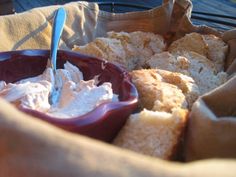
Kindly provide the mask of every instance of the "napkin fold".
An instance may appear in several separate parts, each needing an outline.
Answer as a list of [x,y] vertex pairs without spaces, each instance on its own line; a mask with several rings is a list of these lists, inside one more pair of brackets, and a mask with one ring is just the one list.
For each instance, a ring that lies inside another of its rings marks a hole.
[[[0,47],[0,51],[18,50],[29,49],[50,49],[52,26],[54,11],[60,6],[47,6],[49,7],[38,8],[32,9],[32,10],[17,14],[4,16],[0,16],[1,38]],[[81,2],[71,3],[63,5],[67,12],[67,18],[66,22],[59,46],[62,49],[71,49],[75,43],[79,43],[84,44],[92,40],[94,33],[96,33],[95,29],[98,27],[96,21],[99,12],[97,4],[93,3]]]
[[[147,11],[137,12],[131,12],[119,14],[120,13],[111,13],[99,10],[98,4],[85,2],[74,2],[63,5],[67,12],[67,18],[59,47],[62,49],[70,50],[75,45],[83,45],[93,40],[97,37],[106,36],[107,31],[124,31],[128,32],[137,31],[143,31],[157,33],[168,36],[171,36],[170,40],[174,39],[174,37],[181,37],[186,33],[194,30],[196,31],[200,29],[193,26],[189,19],[191,15],[192,5],[190,0],[164,0],[162,6]],[[37,8],[19,14],[3,16],[0,16],[1,37],[0,46],[0,51],[18,50],[27,49],[49,49],[51,36],[53,13],[60,6],[47,6],[49,7]],[[214,31],[210,27],[208,32]]]
[[208,160],[185,164],[174,162],[169,162],[155,158],[149,157],[124,150],[118,148],[104,143],[65,131],[50,125],[43,121],[27,115],[19,111],[0,98],[0,177],[17,177],[21,176],[28,177],[49,177],[53,176],[60,177],[79,177],[77,176],[89,177],[93,176],[100,177],[122,177],[126,176],[143,177],[170,177],[174,176],[185,177],[191,176],[200,177],[223,177],[231,177],[235,176],[236,160]]
[[204,95],[197,100],[192,107],[192,110],[190,114],[190,119],[188,125],[188,130],[186,134],[186,142],[185,151],[186,160],[189,161],[210,158],[236,158],[236,98],[236,90],[235,92],[236,84],[236,75],[228,81],[228,82],[209,93]]

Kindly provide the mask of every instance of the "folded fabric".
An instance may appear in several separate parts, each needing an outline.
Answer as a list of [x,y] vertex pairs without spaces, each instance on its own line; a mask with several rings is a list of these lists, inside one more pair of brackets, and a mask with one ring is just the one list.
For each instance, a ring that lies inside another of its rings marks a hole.
[[[16,50],[29,49],[50,49],[50,44],[52,27],[53,13],[59,6],[48,6],[50,7],[38,8],[18,14],[3,16],[0,17],[1,37],[0,47],[0,51]],[[93,30],[99,27],[96,20],[98,16],[98,5],[94,3],[80,2],[75,3],[69,3],[64,6],[68,13],[66,23],[61,39],[62,39],[59,45],[61,49],[71,49],[74,43],[87,43],[97,32]]]
[[[60,130],[48,124],[20,112],[4,101],[0,99],[0,176],[38,176],[42,177],[52,176],[163,176],[235,176],[236,161],[227,159],[202,161],[183,164],[158,160],[113,147],[113,146]],[[189,0],[165,0],[162,6],[148,11],[117,14],[100,11],[97,3],[75,2],[64,5],[68,15],[59,48],[69,50],[75,45],[83,45],[100,36],[105,36],[108,31],[145,31],[162,34],[169,42],[191,32],[196,32],[204,34],[214,34],[223,38],[230,47],[225,67],[232,78],[236,69],[235,41],[236,37],[235,31],[221,33],[214,29],[203,26],[193,26],[190,20],[192,5]],[[235,116],[235,102],[236,78],[233,79],[210,93],[203,96],[195,103],[191,113],[187,134],[186,151],[186,158],[190,161],[200,159],[220,157],[235,158],[235,137],[236,131]],[[52,6],[34,9],[20,14],[0,16],[0,26],[1,32],[0,51],[31,49],[50,49],[50,44],[53,13],[58,6]]]
[[235,51],[236,47],[236,29],[234,29],[224,32],[223,38],[225,42],[227,42],[229,46],[229,51],[225,65],[225,66],[227,70],[228,74],[233,75],[235,73],[236,69],[236,49]]
[[227,177],[231,177],[235,176],[234,170],[236,166],[236,160],[210,160],[185,164],[170,162],[152,158],[123,150],[119,149],[115,147],[92,139],[66,132],[40,120],[22,113],[17,110],[11,105],[0,99],[0,175],[2,177],[17,177],[21,176],[28,177],[49,177],[53,176],[62,177],[76,177],[80,176],[89,177],[93,176],[100,177],[121,177],[128,176],[143,177],[147,176],[152,177],[167,177],[174,176],[185,177],[189,176],[202,177],[222,176]]
[[[61,49],[71,49],[75,44],[79,45],[83,45],[91,41],[97,37],[105,36],[107,32],[112,30],[117,31],[124,31],[128,32],[135,31],[144,31],[158,33],[164,35],[177,34],[173,36],[179,36],[183,35],[187,32],[190,32],[194,30],[200,31],[203,29],[194,27],[190,22],[189,19],[191,15],[192,5],[189,0],[164,0],[162,7],[157,7],[148,11],[138,12],[133,12],[118,14],[101,11],[96,3],[80,2],[74,2],[63,5],[67,12],[67,18],[64,30],[62,36],[60,46]],[[49,49],[50,45],[52,22],[54,10],[58,8],[58,6],[50,6],[48,7],[38,8],[18,14],[4,16],[0,16],[1,39],[0,44],[0,51],[31,49]],[[207,32],[213,32],[214,30],[207,28]]]
[[236,94],[235,90],[236,86],[236,75],[226,83],[216,89],[212,92],[206,94],[197,100],[193,105],[188,126],[188,130],[186,134],[187,137],[185,150],[186,150],[185,156],[187,161],[203,159],[208,158],[236,158],[236,98]]

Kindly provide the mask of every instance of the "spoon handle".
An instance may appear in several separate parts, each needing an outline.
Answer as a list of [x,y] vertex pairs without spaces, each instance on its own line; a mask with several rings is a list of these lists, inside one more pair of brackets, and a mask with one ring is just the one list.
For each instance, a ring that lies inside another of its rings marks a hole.
[[60,77],[57,73],[57,67],[56,63],[57,59],[57,52],[60,39],[62,33],[66,18],[66,11],[62,7],[55,11],[52,29],[51,47],[51,51],[49,60],[49,67],[53,68],[52,69],[53,74],[52,87],[51,91],[49,94],[49,102],[53,107],[58,102],[60,95],[62,84],[61,78]]
[[51,42],[51,51],[50,55],[51,65],[54,73],[56,70],[56,64],[57,52],[60,39],[62,33],[66,18],[66,13],[65,9],[61,7],[55,13],[53,22],[53,26]]

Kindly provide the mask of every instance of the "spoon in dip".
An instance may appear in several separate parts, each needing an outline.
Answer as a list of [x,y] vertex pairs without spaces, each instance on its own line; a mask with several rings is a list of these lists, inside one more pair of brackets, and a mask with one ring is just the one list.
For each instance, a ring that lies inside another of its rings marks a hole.
[[52,69],[53,77],[52,82],[52,86],[51,90],[49,94],[49,102],[52,106],[58,103],[62,86],[62,81],[61,77],[57,74],[57,68],[56,64],[57,56],[57,52],[60,39],[62,33],[66,18],[66,13],[65,9],[62,7],[55,11],[55,15],[54,17],[52,30],[51,45],[50,57],[48,61],[48,67],[51,67]]

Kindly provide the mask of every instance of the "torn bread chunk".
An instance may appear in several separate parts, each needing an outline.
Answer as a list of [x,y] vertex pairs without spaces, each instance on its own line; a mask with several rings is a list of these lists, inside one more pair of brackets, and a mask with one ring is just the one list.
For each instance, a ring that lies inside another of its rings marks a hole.
[[125,57],[126,59],[126,54],[124,49],[120,41],[115,39],[102,38],[101,36],[101,38],[97,38],[92,42],[84,46],[78,46],[74,47],[73,51],[76,51],[85,54],[91,55],[97,57],[102,58],[111,62],[114,62],[126,67],[126,62]]
[[148,60],[146,62],[146,66],[152,68],[156,68],[170,71],[183,73],[184,74],[189,75],[189,74],[188,70],[190,66],[190,62],[187,58],[183,57],[177,57],[168,52],[161,52],[163,53],[158,53],[154,55]]
[[197,53],[193,52],[184,52],[183,51],[182,56],[177,56],[177,58],[182,57],[187,58],[189,61],[190,62],[190,66],[188,70],[190,76],[194,79],[200,90],[200,94],[204,94],[212,90],[221,85],[227,81],[227,74],[224,72],[220,72],[218,73],[216,68],[213,62],[209,60],[205,57]]
[[93,41],[83,46],[76,46],[71,50],[86,54],[105,59],[105,60],[114,62],[118,63],[123,66],[130,71],[136,68],[140,68],[145,62],[148,59],[155,53],[158,53],[164,51],[166,47],[163,36],[156,34],[147,32],[143,32],[139,31],[130,33],[124,32],[116,32],[112,31],[107,33],[107,37],[101,37],[97,38]]
[[197,99],[199,97],[200,93],[199,89],[194,80],[190,77],[186,75],[180,73],[172,72],[165,70],[157,69],[156,72],[162,76],[162,80],[167,83],[177,86],[182,92],[185,96],[185,98],[188,104],[188,108],[191,109],[192,105]]
[[164,112],[150,111],[145,109],[139,113],[134,114],[130,116],[125,125],[114,140],[113,144],[118,146],[124,148],[143,154],[156,157],[167,160],[171,160],[175,153],[176,148],[179,143],[187,121],[187,115],[188,111],[180,108],[174,108],[171,113]]
[[121,41],[120,40],[107,38],[96,38],[94,41],[87,44],[83,46],[76,46],[71,50],[76,51],[85,54],[104,59],[108,61],[116,63],[124,67],[128,70],[131,70],[135,68],[138,62],[138,58],[136,56],[136,49],[131,46],[132,45],[121,43]]
[[178,72],[189,76],[192,77],[195,82],[199,88],[201,94],[207,93],[227,81],[227,74],[224,72],[217,73],[217,71],[216,67],[213,62],[206,58],[206,57],[195,52],[189,51],[177,51],[176,53],[172,54],[168,52],[164,52],[159,54],[156,54],[149,59],[146,63],[150,68],[154,68],[166,70],[174,72]]
[[108,37],[111,38],[120,39],[118,40],[124,41],[131,44],[137,48],[141,50],[146,50],[143,52],[147,54],[147,56],[153,55],[155,53],[159,53],[165,50],[166,46],[164,39],[161,35],[148,32],[137,31],[129,33],[125,32],[117,32],[111,31],[107,33]]
[[220,38],[214,35],[203,35],[203,38],[207,45],[208,45],[208,49],[207,58],[209,58],[215,64],[217,72],[224,71],[224,65],[226,57],[228,50],[228,45]]
[[135,69],[138,64],[140,61],[141,57],[139,57],[139,52],[137,48],[131,43],[131,38],[129,33],[125,32],[116,32],[112,31],[107,33],[107,37],[110,39],[115,39],[120,41],[125,51],[126,55],[126,62],[127,62],[130,69]]
[[166,46],[165,41],[164,43],[164,38],[160,35],[149,32],[145,32],[138,31],[130,33],[131,39],[131,43],[137,47],[137,48],[142,50],[143,49],[150,49],[152,53],[152,54],[157,53],[159,53],[165,50]]
[[120,40],[122,44],[125,44],[122,46],[133,46],[131,47],[135,49],[130,51],[135,51],[135,55],[138,59],[139,60],[138,65],[136,68],[140,68],[144,64],[146,60],[150,58],[153,54],[162,52],[163,51],[166,49],[166,45],[163,37],[160,35],[149,32],[145,32],[139,31],[129,33],[125,32],[118,32],[110,31],[112,32],[108,32],[107,34],[109,38],[114,38]]
[[179,39],[175,41],[169,46],[168,51],[171,53],[177,53],[185,51],[190,52],[190,51],[195,52],[206,57],[207,58],[212,61],[216,68],[217,72],[223,71],[224,69],[224,63],[228,49],[228,46],[221,38],[211,34],[212,35],[204,35],[197,33],[189,33],[191,34],[186,34],[184,37]]
[[208,52],[208,47],[202,35],[198,33],[190,33],[188,34],[187,34],[183,37],[173,42],[172,43],[169,47],[168,50],[170,53],[173,53],[185,51],[192,51],[204,56],[207,56]]
[[[145,108],[149,110],[170,112],[174,108],[191,108],[192,103],[198,98],[199,92],[197,87],[192,79],[179,73],[174,73],[166,71],[151,69],[142,69],[140,70],[135,70],[130,73],[132,80],[136,87],[138,91],[139,95],[139,105],[141,109]],[[172,80],[171,77],[175,78],[175,80]]]
[[107,57],[107,55],[98,47],[93,43],[91,43],[93,42],[89,43],[83,46],[76,46],[71,50],[82,53],[83,54],[89,55],[100,58],[104,58],[103,59]]

